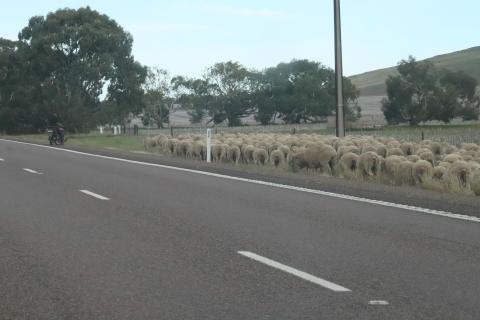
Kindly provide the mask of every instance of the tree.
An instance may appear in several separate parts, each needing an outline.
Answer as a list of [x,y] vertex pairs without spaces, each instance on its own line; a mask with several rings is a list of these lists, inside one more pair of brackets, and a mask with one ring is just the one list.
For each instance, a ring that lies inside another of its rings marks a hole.
[[432,109],[436,102],[435,92],[437,89],[437,74],[432,63],[427,61],[417,62],[411,55],[408,60],[402,60],[397,67],[400,76],[389,76],[386,82],[388,99],[382,100],[382,109],[388,123],[394,124],[398,123],[407,122],[411,125],[415,125],[427,119],[428,112]]
[[241,125],[241,118],[247,115],[254,113],[255,109],[253,105],[252,94],[254,87],[254,83],[251,77],[252,72],[236,62],[229,61],[224,63],[217,63],[213,66],[209,68],[202,78],[198,79],[190,79],[179,76],[172,79],[173,88],[177,91],[178,101],[187,111],[190,117],[192,123],[200,122],[208,113],[213,123],[218,124],[226,121],[229,126],[234,126]]
[[[333,114],[335,109],[335,76],[334,71],[317,62],[305,60],[294,60],[289,63],[282,63],[272,68],[267,69],[263,74],[263,80],[266,93],[263,94],[264,100],[258,104],[258,118],[262,123],[266,124],[278,117],[288,123],[312,122]],[[358,115],[359,109],[356,101],[359,95],[358,91],[348,78],[344,78],[344,103],[347,107],[351,119],[354,120]]]
[[228,61],[224,63],[217,63],[209,69],[205,76],[212,98],[208,106],[208,112],[215,124],[218,124],[227,121],[229,126],[236,126],[241,125],[241,117],[254,113],[254,110],[250,96],[252,88],[252,79],[250,78],[251,72],[237,62]]
[[209,83],[204,79],[188,79],[181,76],[177,76],[171,80],[172,88],[176,93],[177,96],[176,101],[182,105],[182,108],[186,110],[192,124],[201,123],[205,116],[206,116],[209,104],[212,99],[209,87],[210,87]]
[[[86,7],[77,10],[63,9],[50,13],[46,17],[38,16],[30,19],[28,25],[20,32],[15,55],[21,65],[18,69],[24,80],[16,84],[13,95],[15,100],[10,105],[25,111],[30,115],[28,119],[16,118],[17,126],[28,126],[34,129],[43,127],[46,115],[54,111],[58,113],[70,130],[86,130],[95,125],[95,119],[103,118],[109,121],[123,121],[129,113],[138,113],[142,108],[143,84],[146,74],[145,68],[135,61],[131,53],[133,38],[110,18]],[[93,117],[95,112],[104,112],[104,117]]]
[[391,76],[386,80],[388,98],[382,101],[382,109],[388,123],[395,124],[407,122],[411,125],[417,125],[421,122],[431,120],[439,120],[447,123],[457,116],[466,119],[478,119],[479,98],[476,92],[477,80],[461,71],[453,72],[446,70],[437,70],[431,62],[425,61],[418,62],[412,56],[407,60],[402,60],[397,67],[399,76]]
[[145,85],[144,86],[145,89],[144,102],[145,107],[142,114],[142,121],[144,125],[155,125],[159,128],[163,128],[163,125],[169,123],[169,113],[172,100],[169,96],[170,90],[170,82],[168,72],[164,70],[156,68],[149,68]]
[[462,71],[452,72],[453,71],[444,70],[443,75],[440,79],[440,85],[437,91],[438,101],[438,107],[429,114],[432,119],[440,120],[446,123],[450,122],[450,120],[456,117],[463,117],[464,120],[478,120],[479,108],[479,98],[476,94],[476,88],[478,85],[478,81],[474,78]]

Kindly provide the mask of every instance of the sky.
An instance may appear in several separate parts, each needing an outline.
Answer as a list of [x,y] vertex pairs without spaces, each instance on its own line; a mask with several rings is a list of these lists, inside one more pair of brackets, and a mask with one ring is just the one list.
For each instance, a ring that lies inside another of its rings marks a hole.
[[[117,21],[124,29],[132,34],[134,39],[133,52],[136,60],[148,66],[163,68],[173,75],[199,76],[215,63],[230,60],[237,61],[247,67],[259,70],[296,59],[308,59],[318,61],[330,67],[334,67],[333,1],[329,0],[222,0],[203,1],[187,0],[174,1],[158,0],[41,0],[0,0],[3,4],[0,13],[0,37],[16,39],[19,31],[28,24],[29,18],[36,15],[45,15],[60,8],[78,8],[87,5]],[[344,74],[351,75],[395,65],[402,59],[412,55],[420,59],[480,45],[480,0],[341,0]]]

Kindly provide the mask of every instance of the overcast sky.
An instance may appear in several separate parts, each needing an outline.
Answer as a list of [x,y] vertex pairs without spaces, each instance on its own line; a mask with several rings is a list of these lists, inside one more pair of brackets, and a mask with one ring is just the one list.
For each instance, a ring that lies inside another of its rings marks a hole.
[[[36,15],[44,15],[59,8],[76,8],[89,5],[93,9],[106,14],[115,20],[134,36],[133,51],[136,59],[145,65],[165,68],[173,75],[180,74],[192,76],[198,76],[209,66],[216,62],[232,60],[237,61],[251,68],[263,69],[281,62],[304,58],[319,61],[330,67],[334,67],[333,36],[333,0],[259,0],[223,1],[109,0],[40,0],[16,0],[2,6],[0,13],[0,37],[16,39],[18,32],[27,24],[30,17]],[[347,76],[393,65],[410,54],[420,59],[440,54],[480,45],[480,0],[342,0],[344,71]]]

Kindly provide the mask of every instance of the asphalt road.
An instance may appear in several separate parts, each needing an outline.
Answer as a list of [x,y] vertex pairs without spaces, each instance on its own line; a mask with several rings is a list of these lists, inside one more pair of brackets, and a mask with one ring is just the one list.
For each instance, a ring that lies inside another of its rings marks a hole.
[[188,172],[77,154],[43,147],[0,141],[0,319],[351,319],[480,319],[480,223],[390,207]]

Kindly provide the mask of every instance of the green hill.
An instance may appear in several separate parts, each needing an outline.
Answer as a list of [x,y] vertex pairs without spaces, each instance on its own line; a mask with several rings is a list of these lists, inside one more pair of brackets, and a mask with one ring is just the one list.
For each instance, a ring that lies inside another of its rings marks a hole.
[[[425,60],[432,61],[437,68],[443,68],[455,71],[461,70],[476,78],[480,82],[480,47],[475,47],[447,54],[439,55]],[[368,72],[352,76],[350,78],[360,91],[361,96],[381,96],[386,95],[385,81],[389,75],[396,75],[396,67],[392,67]]]

